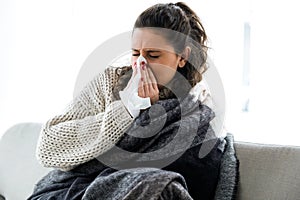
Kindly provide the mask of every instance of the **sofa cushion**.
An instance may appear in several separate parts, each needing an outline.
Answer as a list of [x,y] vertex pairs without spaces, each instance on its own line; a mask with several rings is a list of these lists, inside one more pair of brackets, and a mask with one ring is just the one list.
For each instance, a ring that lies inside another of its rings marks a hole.
[[243,142],[235,142],[235,146],[238,158],[240,162],[240,181],[238,191],[238,197],[242,200],[264,200],[268,199],[277,200],[295,200],[300,198],[300,147],[288,146],[249,143]]
[[0,141],[0,194],[4,196],[7,200],[20,199],[26,199],[31,193],[36,182],[52,168],[43,168],[37,161],[35,157],[35,153],[36,145],[39,134],[41,128],[41,124],[35,123],[22,123],[14,126],[5,132]]

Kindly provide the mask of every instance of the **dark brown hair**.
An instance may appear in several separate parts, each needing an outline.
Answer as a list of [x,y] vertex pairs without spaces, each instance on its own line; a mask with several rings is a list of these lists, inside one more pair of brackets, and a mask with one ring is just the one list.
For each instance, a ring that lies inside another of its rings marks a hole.
[[[202,74],[206,71],[207,67],[206,63],[207,57],[207,48],[206,44],[207,36],[199,18],[193,10],[189,8],[186,4],[182,2],[177,3],[157,4],[147,9],[139,15],[134,25],[134,28],[141,28],[152,27],[168,29],[186,36],[186,37],[174,37],[174,34],[163,34],[164,38],[172,45],[177,53],[181,53],[187,45],[191,47],[191,53],[186,64],[183,68],[177,68],[177,70],[189,83],[191,87],[192,87],[202,80]],[[127,71],[132,71],[130,66],[128,67],[124,67],[120,74],[114,93],[118,96],[117,92],[126,86],[131,76],[131,72],[125,75]],[[178,41],[178,38],[184,41]]]

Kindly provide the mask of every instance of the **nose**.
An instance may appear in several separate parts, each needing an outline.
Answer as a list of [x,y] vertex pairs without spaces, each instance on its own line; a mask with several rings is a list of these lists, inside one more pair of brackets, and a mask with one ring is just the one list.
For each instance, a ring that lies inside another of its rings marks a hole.
[[140,55],[137,60],[138,66],[141,65],[147,64],[147,61],[143,55]]
[[144,57],[145,59],[147,55],[145,54],[148,52],[141,50],[140,51],[140,56]]
[[132,59],[133,66],[134,65],[140,65],[138,66],[143,65],[148,63],[148,62],[146,58],[147,58],[147,52],[141,49],[139,51],[139,56]]

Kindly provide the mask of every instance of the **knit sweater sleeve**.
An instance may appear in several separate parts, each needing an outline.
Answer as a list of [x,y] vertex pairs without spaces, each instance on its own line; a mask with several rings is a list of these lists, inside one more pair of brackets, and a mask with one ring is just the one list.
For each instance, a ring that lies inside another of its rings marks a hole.
[[133,121],[133,119],[120,100],[112,101],[112,87],[116,80],[115,70],[112,68],[107,68],[105,72],[94,78],[69,105],[62,114],[56,116],[47,121],[42,127],[37,145],[36,156],[40,164],[46,167],[58,168],[64,171],[67,171],[94,158],[110,149],[120,138],[125,131]]

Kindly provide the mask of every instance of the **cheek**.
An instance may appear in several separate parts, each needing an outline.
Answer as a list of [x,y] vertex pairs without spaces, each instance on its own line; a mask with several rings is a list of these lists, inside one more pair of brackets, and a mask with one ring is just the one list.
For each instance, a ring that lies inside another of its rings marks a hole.
[[158,84],[163,85],[165,85],[172,79],[176,72],[176,69],[169,67],[165,65],[157,64],[151,64],[150,66],[155,76],[158,83]]

